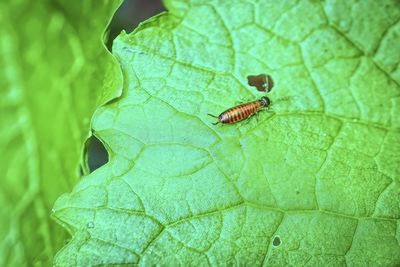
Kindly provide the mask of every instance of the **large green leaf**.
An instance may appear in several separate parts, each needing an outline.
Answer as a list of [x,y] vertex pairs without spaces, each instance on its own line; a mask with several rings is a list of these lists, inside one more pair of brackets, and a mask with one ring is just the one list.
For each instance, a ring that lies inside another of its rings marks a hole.
[[[16,266],[37,265],[50,266],[56,251],[60,249],[67,238],[67,232],[50,219],[51,209],[57,197],[63,192],[70,191],[79,178],[79,164],[82,144],[89,132],[89,121],[97,103],[102,103],[118,95],[119,68],[114,59],[105,49],[102,38],[104,30],[120,1],[97,1],[85,0],[72,4],[67,1],[56,1],[52,0],[38,1],[13,0],[0,2],[0,90],[1,94],[0,107],[0,149],[1,153],[0,174],[0,204],[1,208],[0,225],[0,266]],[[103,95],[103,80],[107,68],[114,78],[107,84]]]
[[[145,22],[130,35],[123,33],[115,40],[113,50],[121,65],[124,78],[122,98],[97,110],[92,125],[97,136],[105,142],[110,155],[110,162],[79,182],[72,192],[59,198],[54,207],[55,217],[73,233],[73,240],[56,255],[56,266],[135,263],[142,265],[265,265],[269,266],[300,265],[320,266],[355,265],[392,266],[400,264],[400,180],[400,92],[399,51],[400,7],[399,1],[244,1],[170,0],[166,2],[169,11]],[[257,99],[263,95],[246,85],[246,75],[271,73],[276,85],[271,92],[272,110],[260,112],[258,120],[254,117],[247,122],[213,127],[207,113],[217,114],[243,99]]]

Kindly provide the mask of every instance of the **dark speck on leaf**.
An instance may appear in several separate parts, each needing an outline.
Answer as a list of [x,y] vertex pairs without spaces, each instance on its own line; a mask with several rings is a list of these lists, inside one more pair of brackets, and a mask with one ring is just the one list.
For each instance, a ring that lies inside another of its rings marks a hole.
[[258,74],[260,75],[251,75],[247,76],[248,82],[249,85],[252,86],[256,87],[258,91],[267,92],[271,91],[274,85],[273,81],[270,75],[262,74]]
[[272,243],[275,247],[280,245],[281,244],[281,240],[279,236],[275,236]]

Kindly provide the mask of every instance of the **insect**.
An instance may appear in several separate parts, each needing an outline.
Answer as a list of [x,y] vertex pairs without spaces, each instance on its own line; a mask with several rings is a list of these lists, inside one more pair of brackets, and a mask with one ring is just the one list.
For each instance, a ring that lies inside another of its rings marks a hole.
[[264,96],[261,99],[254,101],[242,104],[228,109],[223,112],[218,116],[213,115],[211,114],[207,114],[210,116],[218,119],[218,121],[211,124],[215,125],[219,123],[226,124],[232,124],[238,122],[247,118],[255,114],[261,110],[267,109],[271,102],[268,97]]

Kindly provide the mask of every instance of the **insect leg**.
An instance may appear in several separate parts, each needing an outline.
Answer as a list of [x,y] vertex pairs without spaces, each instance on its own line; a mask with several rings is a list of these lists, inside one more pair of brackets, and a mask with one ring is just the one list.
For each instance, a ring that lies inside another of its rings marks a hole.
[[272,107],[270,106],[265,106],[267,107],[264,107],[260,110],[272,110]]
[[251,121],[251,117],[253,116],[249,116],[245,121],[244,125],[246,125]]
[[234,103],[237,105],[241,104],[252,101],[251,99],[243,97],[244,98],[242,98]]
[[216,125],[219,123],[220,123],[220,121],[218,121],[216,122],[211,124]]
[[247,125],[251,120],[251,117],[255,114],[252,114],[250,115],[245,119],[241,122],[243,123],[239,123],[237,127],[238,128],[241,126]]

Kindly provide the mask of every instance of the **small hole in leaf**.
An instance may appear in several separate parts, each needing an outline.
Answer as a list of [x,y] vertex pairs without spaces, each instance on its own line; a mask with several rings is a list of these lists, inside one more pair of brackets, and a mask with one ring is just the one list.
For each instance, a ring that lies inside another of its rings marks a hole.
[[87,141],[86,144],[86,162],[87,166],[89,169],[90,173],[107,163],[109,159],[108,158],[108,153],[102,142],[99,139],[92,135]]
[[252,86],[256,87],[257,90],[263,92],[267,92],[271,91],[271,90],[274,85],[273,81],[270,75],[262,74],[258,74],[260,75],[251,75],[247,76],[248,82],[249,85]]
[[275,236],[272,243],[274,247],[275,246],[276,247],[280,245],[281,244],[281,240],[279,236]]
[[94,228],[95,227],[94,222],[91,221],[87,223],[87,228]]

